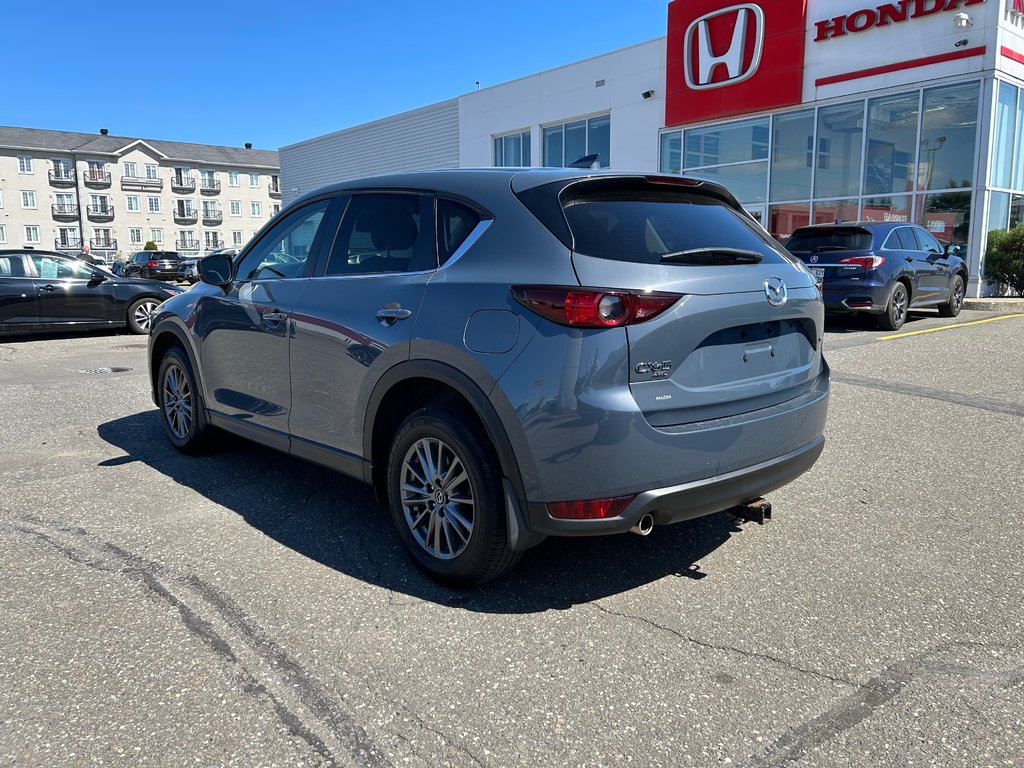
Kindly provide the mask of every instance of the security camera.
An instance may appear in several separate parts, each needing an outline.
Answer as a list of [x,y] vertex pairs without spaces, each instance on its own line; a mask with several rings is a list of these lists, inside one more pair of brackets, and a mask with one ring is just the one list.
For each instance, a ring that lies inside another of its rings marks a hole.
[[641,93],[642,98],[646,100],[651,98],[655,95],[653,90],[646,90]]
[[965,29],[973,25],[973,23],[970,16],[966,13],[961,12],[954,16],[954,24],[957,29]]

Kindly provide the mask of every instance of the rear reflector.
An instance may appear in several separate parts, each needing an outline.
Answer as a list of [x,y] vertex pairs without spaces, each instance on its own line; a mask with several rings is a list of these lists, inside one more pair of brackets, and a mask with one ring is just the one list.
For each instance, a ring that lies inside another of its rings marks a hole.
[[512,295],[519,303],[546,318],[561,325],[586,328],[599,328],[618,327],[643,322],[654,317],[673,305],[681,298],[682,294],[642,292],[556,286],[512,286]]
[[559,519],[603,519],[619,516],[636,496],[621,497],[587,500],[555,502],[547,503],[548,511],[551,517]]
[[854,266],[860,266],[867,270],[873,269],[878,267],[885,261],[884,257],[874,256],[857,256],[853,257],[842,258],[837,262],[840,264]]

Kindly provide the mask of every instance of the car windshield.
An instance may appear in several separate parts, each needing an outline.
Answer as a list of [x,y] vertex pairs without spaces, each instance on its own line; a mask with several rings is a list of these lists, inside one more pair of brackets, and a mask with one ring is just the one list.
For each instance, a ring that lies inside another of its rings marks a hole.
[[[672,260],[674,256],[694,254],[693,260],[673,260],[679,264],[704,262],[718,254],[749,254],[765,263],[779,263],[786,260],[755,225],[736,210],[706,195],[688,192],[645,190],[617,190],[588,193],[568,200],[563,205],[576,250],[586,255],[626,262],[654,264]],[[695,258],[699,249],[702,259]]]
[[813,252],[859,250],[867,250],[871,248],[872,238],[871,234],[868,230],[858,227],[816,227],[807,229],[797,230],[785,245],[790,251]]

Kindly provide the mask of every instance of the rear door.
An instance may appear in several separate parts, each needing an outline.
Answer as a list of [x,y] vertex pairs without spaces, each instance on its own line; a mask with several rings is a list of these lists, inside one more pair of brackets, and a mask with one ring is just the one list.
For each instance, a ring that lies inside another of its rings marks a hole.
[[410,192],[370,192],[351,195],[333,246],[295,308],[291,363],[294,405],[289,427],[293,437],[292,452],[312,458],[321,458],[310,453],[324,446],[353,458],[362,454],[362,435],[355,432],[352,421],[364,383],[394,361],[406,358],[428,279],[437,267],[433,195]]
[[820,340],[824,309],[813,277],[742,212],[699,192],[664,190],[654,185],[629,189],[615,189],[593,188],[564,201],[564,210],[573,238],[573,263],[582,286],[676,293],[682,297],[671,309],[646,322],[626,327],[632,392],[651,425],[670,426],[752,411],[794,398],[812,387],[821,371]]
[[210,409],[240,425],[250,425],[261,428],[261,439],[287,451],[288,418],[292,402],[289,368],[289,348],[293,322],[292,311],[307,283],[319,250],[333,235],[337,204],[330,198],[311,202],[293,211],[271,228],[243,254],[236,266],[234,283],[222,292],[200,296],[195,313],[194,332],[199,336],[205,400]]
[[0,254],[0,331],[14,332],[31,330],[38,321],[37,294],[35,284],[24,256],[18,252],[11,254]]

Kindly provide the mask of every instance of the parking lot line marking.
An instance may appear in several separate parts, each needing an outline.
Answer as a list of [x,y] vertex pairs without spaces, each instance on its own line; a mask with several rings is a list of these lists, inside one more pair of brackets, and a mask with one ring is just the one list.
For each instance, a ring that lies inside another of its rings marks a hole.
[[957,324],[938,327],[879,337],[879,340],[890,340],[930,333],[949,330],[1007,319],[1024,317],[1024,313],[1017,313],[1015,314],[1003,315],[986,319]]

